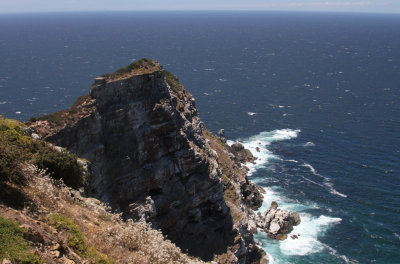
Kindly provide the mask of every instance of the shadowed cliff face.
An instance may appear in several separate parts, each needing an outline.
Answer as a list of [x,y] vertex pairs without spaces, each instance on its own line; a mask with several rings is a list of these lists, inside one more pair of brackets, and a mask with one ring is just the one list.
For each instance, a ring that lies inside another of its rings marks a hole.
[[192,97],[184,90],[172,91],[165,78],[165,73],[156,62],[150,62],[159,66],[154,70],[139,74],[126,74],[120,78],[109,78],[97,80],[91,87],[90,96],[84,99],[76,109],[62,114],[62,121],[56,125],[47,121],[38,121],[33,126],[37,132],[53,143],[65,147],[90,161],[92,174],[91,185],[91,194],[115,208],[123,212],[126,218],[142,219],[152,222],[154,227],[160,229],[183,250],[206,259],[211,259],[213,254],[224,253],[233,240],[232,235],[233,222],[223,196],[222,186],[220,180],[221,174],[217,161],[217,155],[203,137],[203,126],[198,117]]

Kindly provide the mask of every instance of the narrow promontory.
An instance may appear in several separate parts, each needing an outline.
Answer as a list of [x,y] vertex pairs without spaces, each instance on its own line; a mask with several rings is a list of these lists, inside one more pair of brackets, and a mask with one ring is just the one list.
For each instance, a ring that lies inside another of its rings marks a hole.
[[224,139],[211,134],[199,119],[194,99],[183,87],[176,76],[164,70],[157,61],[142,59],[111,74],[107,74],[95,79],[88,95],[80,97],[70,109],[30,120],[28,124],[35,134],[49,142],[65,148],[88,161],[91,177],[87,185],[86,194],[110,205],[113,210],[122,213],[123,218],[151,223],[153,228],[158,229],[186,253],[207,260],[214,260],[221,263],[259,263],[265,253],[255,244],[249,223],[250,215],[261,205],[262,197],[259,189],[247,179],[245,167],[240,162],[251,160],[250,153],[242,151],[238,146],[230,147],[226,144]]

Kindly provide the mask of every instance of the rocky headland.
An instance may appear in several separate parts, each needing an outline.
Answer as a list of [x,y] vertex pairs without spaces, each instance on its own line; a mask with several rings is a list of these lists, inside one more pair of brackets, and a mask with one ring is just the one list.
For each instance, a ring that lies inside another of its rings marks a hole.
[[253,155],[238,142],[231,146],[227,145],[223,129],[218,137],[209,132],[199,118],[194,99],[183,87],[176,76],[164,70],[157,61],[142,59],[113,73],[95,79],[88,94],[79,98],[70,109],[29,120],[27,130],[33,140],[41,140],[66,149],[80,157],[80,164],[86,167],[88,177],[72,186],[80,191],[72,197],[86,196],[108,205],[113,212],[119,213],[124,221],[144,222],[157,229],[183,251],[190,255],[206,261],[215,261],[219,263],[266,263],[265,254],[255,243],[253,235],[259,228],[275,239],[283,239],[300,220],[299,215],[278,209],[275,202],[264,215],[253,212],[261,206],[263,189],[248,180],[246,163],[255,161]]

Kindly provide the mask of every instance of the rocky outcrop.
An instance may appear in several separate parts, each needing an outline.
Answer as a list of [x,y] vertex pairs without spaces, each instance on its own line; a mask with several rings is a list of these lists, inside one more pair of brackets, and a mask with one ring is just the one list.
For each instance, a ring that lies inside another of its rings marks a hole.
[[[91,162],[91,173],[90,194],[123,213],[123,217],[148,221],[189,254],[211,260],[214,254],[223,254],[230,246],[236,256],[238,264],[256,262],[260,255],[252,237],[244,223],[248,220],[244,213],[240,213],[244,220],[238,224],[234,224],[232,209],[227,205],[224,185],[219,156],[204,136],[204,125],[199,119],[194,100],[173,75],[163,70],[156,61],[142,60],[103,78],[97,78],[91,87],[89,95],[80,99],[71,109],[57,113],[56,117],[42,118],[30,124],[32,129],[47,140],[68,149]],[[245,178],[231,184],[231,190],[237,198],[242,196],[241,187],[251,184]],[[241,154],[244,150],[234,149],[236,160],[249,160]],[[249,187],[244,194],[249,197],[256,192],[255,188]],[[245,204],[240,204],[239,210],[246,211]]]
[[244,148],[243,144],[242,144],[238,141],[235,142],[235,143],[231,145],[229,149],[230,151],[234,156],[237,163],[242,164],[249,162],[253,163],[256,159],[248,149]]
[[278,204],[273,200],[269,209],[262,216],[259,212],[257,215],[253,215],[253,221],[255,221],[255,225],[260,228],[266,233],[267,233],[270,238],[279,240],[283,240],[287,238],[287,234],[293,230],[293,226],[299,225],[301,221],[299,214],[296,212],[291,212],[284,210],[278,208]]

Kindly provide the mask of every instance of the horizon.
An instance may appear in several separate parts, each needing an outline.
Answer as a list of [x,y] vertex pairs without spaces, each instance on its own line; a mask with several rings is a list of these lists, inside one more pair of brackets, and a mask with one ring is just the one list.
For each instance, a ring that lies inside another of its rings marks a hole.
[[88,13],[92,14],[101,13],[244,13],[277,13],[288,14],[292,13],[307,14],[342,14],[373,15],[400,15],[400,12],[384,12],[362,11],[341,11],[319,10],[191,10],[186,10],[84,10],[64,11],[60,10],[54,11],[37,11],[15,12],[4,12],[0,11],[0,16],[9,15],[30,15],[53,14],[83,14]]
[[198,1],[172,0],[167,1],[163,0],[140,1],[136,0],[129,1],[125,0],[116,0],[111,3],[105,0],[97,0],[94,4],[94,0],[74,0],[64,1],[36,0],[2,0],[0,3],[0,14],[20,14],[43,13],[60,13],[83,12],[106,12],[135,11],[140,12],[144,11],[167,12],[181,11],[186,12],[201,11],[208,12],[215,11],[258,12],[262,11],[281,12],[315,12],[350,13],[377,13],[400,14],[400,1],[392,0],[288,0],[254,0],[250,3],[239,0],[221,0],[217,2],[209,0]]

